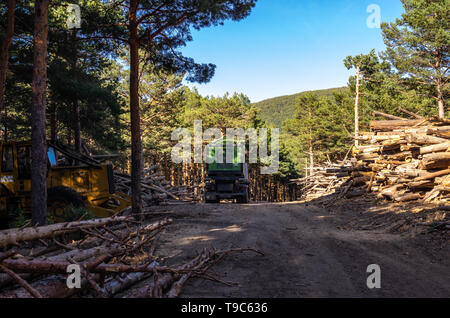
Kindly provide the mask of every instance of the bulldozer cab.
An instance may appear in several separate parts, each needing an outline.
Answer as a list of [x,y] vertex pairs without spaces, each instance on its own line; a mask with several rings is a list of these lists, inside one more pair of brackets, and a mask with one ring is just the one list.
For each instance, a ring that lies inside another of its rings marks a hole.
[[0,182],[3,188],[5,188],[11,192],[30,191],[31,183],[31,143],[20,142],[18,143],[3,143],[0,145],[1,159]]
[[[61,216],[65,207],[70,204],[85,208],[98,217],[108,217],[129,206],[131,199],[126,195],[115,191],[113,168],[111,164],[98,161],[91,157],[74,151],[70,148],[59,143],[49,143],[47,147],[47,186],[48,192],[49,214],[56,212]],[[19,209],[25,212],[31,212],[31,141],[9,142],[0,143],[1,162],[0,167],[0,219],[8,218],[9,214]]]

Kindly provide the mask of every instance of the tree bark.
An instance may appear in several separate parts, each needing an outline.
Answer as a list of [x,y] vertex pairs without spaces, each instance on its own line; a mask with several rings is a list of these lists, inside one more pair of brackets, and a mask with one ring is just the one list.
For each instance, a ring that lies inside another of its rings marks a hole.
[[43,225],[47,224],[47,200],[46,177],[47,170],[46,145],[46,106],[47,66],[46,61],[48,29],[48,14],[49,0],[35,0],[35,14],[33,44],[34,48],[33,65],[32,94],[32,108],[31,112],[32,122],[32,156],[31,195],[32,221],[34,225]]
[[370,128],[377,131],[391,131],[397,128],[410,127],[412,127],[424,122],[424,120],[414,119],[416,120],[385,120],[371,121],[370,124]]
[[310,123],[309,132],[309,147],[310,165],[310,175],[311,177],[314,173],[314,162],[313,145],[313,141],[312,126],[311,121],[312,123],[312,111],[311,107],[312,107],[310,104],[309,109],[309,119]]
[[358,147],[359,145],[359,139],[358,141],[359,133],[359,102],[360,90],[359,92],[360,84],[360,67],[358,66],[356,70],[356,90],[354,116],[355,114],[355,146]]
[[142,152],[140,120],[139,97],[139,45],[138,30],[137,11],[139,3],[139,0],[130,0],[129,19],[129,37],[130,59],[130,110],[131,132],[131,175],[132,209],[132,213],[137,214],[142,213],[141,188],[142,160]]
[[435,144],[434,144],[430,146],[421,147],[420,150],[420,154],[426,154],[436,152],[440,152],[447,151],[450,147],[450,142],[443,142],[445,143]]
[[[86,229],[98,227],[112,223],[124,222],[131,219],[129,217],[123,216],[122,217],[118,217],[95,219],[84,221],[79,221],[63,223],[58,223],[40,227],[29,227],[21,229],[11,229],[0,231],[0,247],[5,247],[11,245],[17,244],[18,242],[36,240],[51,237],[65,233],[69,233],[78,231],[81,229]],[[148,227],[153,226],[151,223]],[[143,229],[147,231],[147,227]]]
[[[80,111],[80,106],[78,100],[78,95],[79,94],[75,93],[73,104],[73,110],[74,120],[73,124],[74,136],[74,147],[77,152],[81,153],[81,134]],[[77,29],[73,29],[72,31],[73,51],[72,70],[75,81],[77,81],[77,64],[78,60],[77,33]]]
[[396,120],[407,120],[407,119],[400,117],[388,114],[378,111],[373,111],[372,115],[375,116],[381,116],[389,119]]
[[[4,39],[2,39],[1,49],[0,56],[0,115],[4,107],[4,101],[6,85],[6,79],[8,68],[9,54],[9,50],[12,40],[14,33],[15,7],[15,0],[8,0],[7,25],[6,34]],[[3,121],[5,129],[4,133],[5,135],[5,142],[6,140],[6,108],[5,111],[5,116]]]
[[57,137],[57,104],[55,103],[53,103],[50,110],[51,111],[50,116],[50,137],[51,141],[56,141]]
[[441,152],[439,153],[433,153],[424,155],[422,160],[419,164],[419,168],[422,169],[426,170],[437,169],[448,169],[450,166],[450,153],[448,152]]
[[406,141],[409,143],[413,143],[423,145],[434,145],[446,143],[449,141],[447,139],[428,135],[408,134],[406,137]]
[[436,85],[437,92],[438,106],[439,118],[441,119],[445,119],[445,102],[444,95],[442,89],[442,84],[440,80],[439,79],[437,86]]
[[410,111],[403,108],[399,108],[399,110],[417,119],[422,119],[423,121],[424,117],[419,115],[415,113]]

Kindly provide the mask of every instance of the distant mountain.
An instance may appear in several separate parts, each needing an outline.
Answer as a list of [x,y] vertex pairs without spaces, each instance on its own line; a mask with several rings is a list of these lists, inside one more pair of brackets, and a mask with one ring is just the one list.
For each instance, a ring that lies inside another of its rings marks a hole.
[[[284,121],[288,118],[294,115],[295,111],[295,106],[297,99],[303,92],[295,94],[271,98],[252,104],[261,110],[261,118],[266,122],[270,124],[274,124],[276,127],[281,128]],[[340,92],[344,91],[348,89],[347,87],[343,87],[339,88],[335,88],[320,90],[312,91],[321,96],[327,96],[332,97],[334,92]]]

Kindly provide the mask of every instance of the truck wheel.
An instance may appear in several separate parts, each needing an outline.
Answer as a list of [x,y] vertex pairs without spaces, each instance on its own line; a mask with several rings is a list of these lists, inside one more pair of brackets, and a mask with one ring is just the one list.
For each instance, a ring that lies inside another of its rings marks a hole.
[[74,216],[72,211],[66,211],[67,207],[72,206],[76,208],[85,208],[84,202],[81,196],[74,190],[70,188],[62,186],[59,186],[48,189],[48,198],[47,202],[48,208],[48,213],[50,217],[52,217],[54,222],[64,222],[73,221],[79,218],[81,216],[75,215]]
[[245,196],[244,197],[240,197],[238,200],[238,203],[245,204],[249,203],[249,193],[248,188],[245,193]]

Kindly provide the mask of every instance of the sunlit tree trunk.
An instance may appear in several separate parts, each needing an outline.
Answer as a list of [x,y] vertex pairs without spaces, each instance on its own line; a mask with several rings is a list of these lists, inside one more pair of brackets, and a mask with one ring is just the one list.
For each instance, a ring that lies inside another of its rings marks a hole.
[[444,119],[445,117],[445,103],[444,94],[442,88],[442,84],[441,80],[438,80],[438,82],[436,86],[437,93],[438,107],[439,117],[440,119]]
[[359,107],[360,87],[360,68],[358,65],[357,69],[356,80],[356,87],[355,106],[354,114],[355,116],[355,146],[358,147],[359,143],[358,139],[359,135]]
[[311,177],[314,173],[314,163],[313,144],[313,136],[311,122],[312,124],[312,111],[311,107],[313,106],[309,106],[309,119],[310,123],[309,132],[310,136],[309,137],[309,147],[310,165],[310,175]]
[[33,44],[34,48],[33,63],[32,92],[32,107],[31,111],[32,123],[32,153],[31,196],[32,220],[34,225],[42,225],[47,224],[47,200],[46,177],[47,167],[46,148],[46,95],[47,69],[46,61],[47,47],[48,25],[48,14],[49,0],[35,0],[35,15]]

